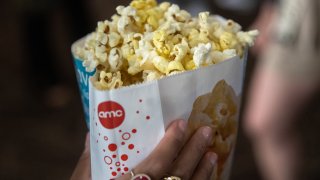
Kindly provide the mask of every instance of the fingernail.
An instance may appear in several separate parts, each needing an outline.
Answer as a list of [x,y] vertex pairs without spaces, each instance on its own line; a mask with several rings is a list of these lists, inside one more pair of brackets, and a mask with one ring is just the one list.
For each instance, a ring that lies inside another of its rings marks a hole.
[[181,131],[185,131],[187,127],[187,125],[186,121],[182,120],[180,120],[179,123],[179,127]]
[[209,140],[211,138],[212,134],[212,129],[209,127],[204,127],[202,131],[203,136],[207,139]]
[[217,160],[217,158],[218,158],[216,154],[212,152],[210,152],[209,155],[209,159],[210,163],[214,166],[216,164]]

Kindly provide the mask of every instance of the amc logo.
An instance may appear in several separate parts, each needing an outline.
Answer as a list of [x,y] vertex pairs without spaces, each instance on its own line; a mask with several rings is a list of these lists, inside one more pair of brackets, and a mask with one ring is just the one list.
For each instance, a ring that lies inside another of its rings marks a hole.
[[98,105],[98,115],[100,122],[102,125],[104,127],[108,129],[113,129],[119,127],[123,122],[125,118],[125,113],[124,109],[119,103],[111,101],[105,101],[107,102],[103,102]]

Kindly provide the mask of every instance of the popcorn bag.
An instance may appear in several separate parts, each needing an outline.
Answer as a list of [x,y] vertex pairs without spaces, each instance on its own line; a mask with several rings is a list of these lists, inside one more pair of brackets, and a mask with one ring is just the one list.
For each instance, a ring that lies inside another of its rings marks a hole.
[[236,57],[214,66],[209,67],[169,77],[151,82],[124,88],[118,90],[102,91],[94,88],[90,82],[90,124],[92,167],[92,173],[93,179],[99,179],[114,178],[126,173],[144,159],[157,145],[163,136],[166,128],[172,120],[181,119],[189,120],[189,131],[195,131],[199,126],[208,125],[212,127],[214,131],[214,136],[212,150],[218,154],[219,160],[218,169],[219,179],[228,179],[237,132],[238,116],[240,107],[239,100],[241,93],[243,78],[244,61]]
[[[189,121],[188,126],[188,131],[195,131],[199,126],[207,125],[213,128],[214,134],[211,150],[218,154],[217,177],[222,180],[228,179],[230,173],[238,126],[238,119],[244,74],[246,58],[241,59],[237,56],[215,65],[168,77],[147,83],[126,87],[116,90],[103,91],[95,88],[91,82],[87,82],[90,87],[90,130],[92,177],[94,179],[112,179],[127,173],[147,156],[156,146],[164,135],[166,127],[174,120],[179,119],[184,119]],[[84,81],[80,79],[79,83],[83,86]]]
[[154,0],[133,0],[128,7],[118,6],[116,15],[112,16],[112,21],[99,21],[96,31],[73,44],[72,48],[78,81],[87,122],[90,130],[92,180],[113,179],[127,173],[149,155],[164,135],[167,127],[175,119],[185,119],[188,123],[188,131],[190,135],[203,125],[210,126],[213,130],[213,139],[209,150],[218,154],[218,162],[215,168],[214,179],[225,180],[229,177],[238,128],[238,121],[246,59],[247,46],[252,46],[254,40],[257,35],[257,31],[243,32],[238,24],[231,20],[226,20],[219,16],[210,16],[208,12],[199,13],[199,18],[192,18],[190,14],[174,4],[166,3],[157,4]]

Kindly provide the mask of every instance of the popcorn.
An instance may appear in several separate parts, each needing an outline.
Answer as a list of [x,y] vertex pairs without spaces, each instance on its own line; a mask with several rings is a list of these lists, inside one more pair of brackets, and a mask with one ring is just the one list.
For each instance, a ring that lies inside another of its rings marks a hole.
[[252,46],[254,45],[254,41],[259,34],[258,30],[251,30],[253,31],[245,32],[237,32],[237,37],[244,47],[247,43],[247,45]]
[[157,71],[148,70],[144,70],[146,71],[143,71],[143,79],[146,83],[147,82],[155,80],[160,79],[163,75]]
[[153,62],[152,60],[154,66],[162,73],[165,74],[168,72],[167,69],[169,64],[168,59],[167,61],[164,57],[160,56],[156,56],[155,58],[154,56]]
[[137,13],[136,9],[131,7],[131,6],[126,7],[122,6],[118,6],[116,9],[117,13],[123,17],[127,16],[128,17],[132,17],[136,19],[136,15]]
[[99,62],[91,56],[87,56],[88,60],[85,60],[83,63],[83,64],[86,68],[86,71],[91,72],[93,72],[96,67],[98,66]]
[[192,30],[191,28],[189,35],[188,33],[188,37],[189,43],[191,47],[195,47],[197,44],[201,43],[200,37],[199,39],[200,34],[199,30],[195,28],[193,28]]
[[149,16],[147,20],[147,23],[153,27],[155,30],[157,28],[159,24],[158,23],[157,18],[154,16]]
[[199,18],[200,32],[203,32],[208,35],[210,33],[209,30],[210,32],[209,27],[209,21],[208,23],[209,12],[202,12],[200,13],[199,14]]
[[120,70],[121,67],[123,63],[122,64],[122,60],[121,51],[117,48],[113,48],[112,50],[111,48],[110,54],[108,59],[109,61],[110,66],[110,70],[111,72],[115,72],[119,70]]
[[196,67],[206,66],[212,64],[212,59],[210,55],[211,49],[212,47],[210,43],[204,44],[201,43],[196,47],[191,50],[195,52],[194,53],[193,60]]
[[229,19],[229,21],[228,19],[224,25],[226,31],[232,33],[236,33],[240,31],[241,31],[241,26],[237,23],[232,20]]
[[159,8],[163,10],[163,11],[167,11],[170,6],[170,3],[168,2],[162,2],[159,6]]
[[114,32],[112,32],[108,35],[109,41],[108,45],[111,47],[111,48],[116,46],[120,43],[121,39],[121,37],[118,33]]
[[156,6],[157,4],[158,3],[154,0],[133,0],[130,5],[131,6],[137,9],[148,9]]
[[219,51],[215,51],[211,53],[211,55],[212,59],[215,64],[218,63],[219,63],[226,59],[231,58],[237,55],[237,53],[235,49],[229,49],[225,50],[223,52]]
[[98,32],[96,35],[96,41],[100,42],[101,44],[106,45],[108,42],[108,35],[102,32]]
[[182,64],[180,63],[182,62],[176,61],[173,61],[169,62],[167,70],[167,74],[169,74],[176,71],[183,71],[185,70]]
[[99,21],[97,27],[97,32],[100,33],[104,33],[107,27],[107,26],[108,25],[103,22]]
[[140,66],[140,63],[138,62],[138,58],[134,56],[128,60],[129,67],[128,69],[128,73],[131,75],[135,75],[143,70]]
[[190,49],[187,42],[185,38],[184,38],[181,43],[175,45],[172,52],[171,52],[170,56],[174,57],[174,61],[182,61],[182,60],[187,54],[190,50]]
[[230,86],[223,80],[218,82],[210,93],[197,97],[193,105],[192,111],[189,120],[188,129],[190,133],[194,132],[200,127],[204,125],[212,127],[213,131],[213,136],[212,143],[209,149],[218,154],[219,158],[217,164],[218,166],[217,179],[221,179],[221,174],[229,156],[234,146],[237,132],[237,126],[236,115],[238,110],[237,103],[237,98],[235,94],[234,89]]
[[158,5],[155,0],[133,0],[129,6],[119,6],[116,8],[117,14],[113,15],[110,21],[98,21],[96,31],[89,35],[82,49],[77,49],[77,55],[84,60],[83,64],[89,72],[96,69],[96,84],[99,88],[106,89],[118,88],[140,82],[144,82],[158,79],[170,75],[222,62],[224,60],[236,56],[242,56],[246,46],[254,46],[254,41],[258,34],[257,30],[245,32],[241,31],[241,26],[232,20],[222,21],[221,17],[213,16],[208,12],[200,12],[197,18],[192,18],[188,12],[180,9],[178,5],[165,2]]
[[185,66],[186,70],[194,70],[196,67],[195,63],[193,62],[195,61],[188,61]]
[[139,16],[138,18],[137,13],[136,9],[135,9],[130,6],[126,7],[120,6],[119,5],[116,9],[120,17],[117,22],[117,28],[120,34],[123,36],[127,33],[139,31],[136,25],[135,26],[135,22],[139,21]]
[[220,45],[223,50],[227,49],[234,48],[237,43],[237,41],[235,37],[232,33],[228,32],[223,32],[220,37]]
[[107,73],[103,71],[101,71],[98,78],[97,78],[95,83],[94,81],[94,85],[99,89],[115,89],[120,87],[124,84],[123,83],[121,79],[121,73],[119,71],[114,73]]
[[178,5],[174,4],[172,4],[168,9],[166,13],[165,14],[165,18],[169,21],[173,22],[176,21],[175,16],[176,18],[176,13],[177,15],[180,11],[180,9]]

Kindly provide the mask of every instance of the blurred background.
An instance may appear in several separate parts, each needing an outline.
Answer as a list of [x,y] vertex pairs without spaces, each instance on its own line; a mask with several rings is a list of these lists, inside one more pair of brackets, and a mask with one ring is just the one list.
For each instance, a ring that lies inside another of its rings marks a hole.
[[[0,179],[7,180],[32,179],[47,179],[51,180],[69,179],[83,149],[84,138],[87,131],[82,110],[70,49],[72,43],[95,29],[96,21],[107,19],[115,12],[115,7],[120,4],[124,5],[128,4],[129,0],[0,0],[0,17],[1,21],[0,30],[0,117],[1,121],[0,130],[1,143],[0,148]],[[174,2],[191,11],[194,15],[203,10],[207,10],[235,20],[241,24],[244,29],[248,29],[258,15],[261,1],[255,0],[240,0],[240,4],[233,0],[226,1],[218,0],[175,0]],[[305,169],[306,179],[320,179],[320,150],[320,146],[317,140],[320,136],[316,129],[320,127],[319,98],[316,98],[312,105],[308,106],[302,117],[308,120],[298,125],[303,135],[306,149],[305,158]],[[246,179],[261,179],[253,158],[249,141],[240,128],[231,179],[235,180]],[[255,64],[255,57],[250,54],[246,83],[246,88],[250,81],[251,73]]]

